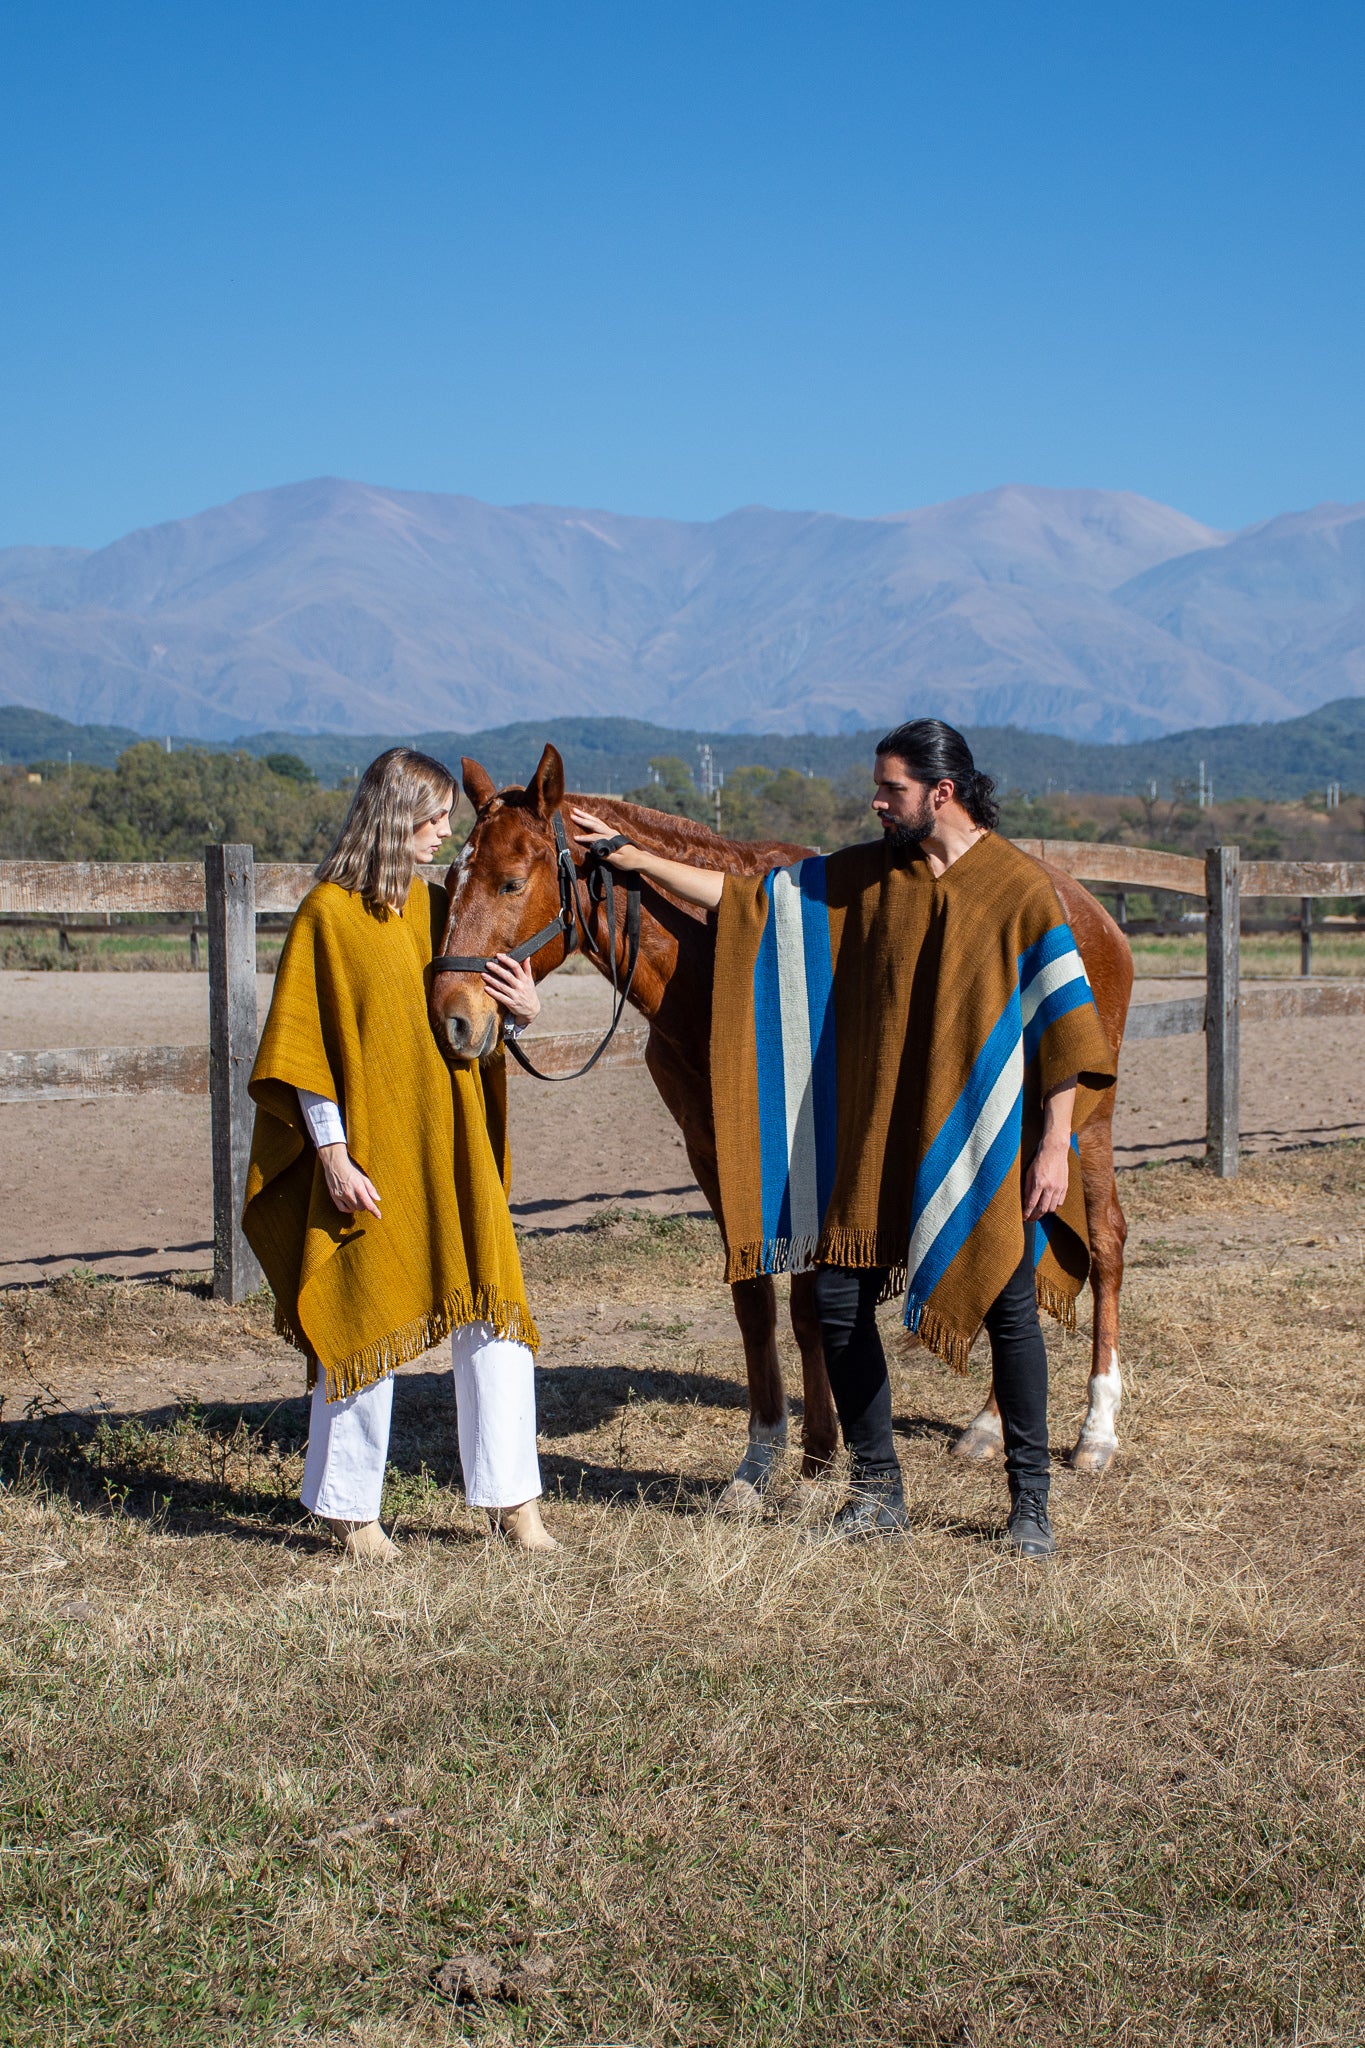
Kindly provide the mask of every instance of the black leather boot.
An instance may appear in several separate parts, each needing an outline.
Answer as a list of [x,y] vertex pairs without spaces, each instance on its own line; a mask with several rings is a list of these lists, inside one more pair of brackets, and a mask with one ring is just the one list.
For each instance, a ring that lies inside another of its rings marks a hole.
[[1048,1513],[1048,1495],[1046,1490],[1024,1487],[1015,1490],[1012,1486],[1012,1506],[1003,1538],[1004,1545],[1025,1557],[1038,1559],[1049,1558],[1055,1554],[1056,1544]]
[[910,1535],[900,1473],[884,1475],[852,1477],[850,1496],[826,1529],[812,1533],[812,1540],[827,1543],[858,1542]]

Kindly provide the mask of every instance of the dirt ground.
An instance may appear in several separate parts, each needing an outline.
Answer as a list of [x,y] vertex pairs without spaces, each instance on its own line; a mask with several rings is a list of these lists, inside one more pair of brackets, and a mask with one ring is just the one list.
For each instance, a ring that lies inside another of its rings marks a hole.
[[[0,1286],[26,1283],[79,1266],[104,1274],[163,1274],[206,1269],[213,1258],[207,1098],[145,1096],[0,1106],[0,1156],[5,1164]],[[706,1214],[676,1131],[643,1070],[623,1068],[550,1089],[514,1071],[511,1109],[515,1171],[513,1212],[522,1229],[578,1228],[613,1205],[678,1216]],[[186,974],[9,972],[0,974],[0,1050],[110,1045],[203,1043],[207,1034],[207,977]],[[1242,1054],[1244,1143],[1254,1152],[1365,1133],[1365,1018],[1246,1026]],[[1191,1037],[1133,1044],[1124,1055],[1116,1122],[1119,1166],[1202,1156],[1204,1111],[1203,1039]],[[541,1029],[554,1032],[605,1027],[609,994],[595,975],[567,975],[546,983]],[[1199,984],[1187,980],[1139,983],[1135,1000],[1196,993]],[[262,1015],[270,997],[270,977],[257,982]]]

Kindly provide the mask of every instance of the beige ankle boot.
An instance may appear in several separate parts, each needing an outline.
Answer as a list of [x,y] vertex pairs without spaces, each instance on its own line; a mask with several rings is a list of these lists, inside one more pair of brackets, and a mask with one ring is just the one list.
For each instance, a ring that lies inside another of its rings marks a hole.
[[355,1521],[328,1518],[327,1525],[343,1546],[346,1557],[360,1562],[388,1564],[397,1561],[402,1555],[401,1549],[385,1534],[377,1519],[364,1524]]
[[536,1498],[517,1506],[508,1508],[487,1510],[493,1533],[502,1535],[516,1548],[528,1551],[553,1552],[562,1546],[545,1530]]

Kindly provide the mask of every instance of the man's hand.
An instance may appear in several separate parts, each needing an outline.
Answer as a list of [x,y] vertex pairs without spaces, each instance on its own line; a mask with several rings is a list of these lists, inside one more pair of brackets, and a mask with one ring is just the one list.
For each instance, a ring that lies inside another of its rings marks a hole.
[[483,974],[484,987],[489,996],[500,1005],[512,1020],[523,1027],[534,1021],[540,1014],[541,1004],[529,960],[515,961],[507,954],[500,954],[490,961]]
[[[599,840],[608,840],[616,836],[612,826],[591,813],[575,808],[570,814],[578,830],[575,835],[580,850],[586,852]],[[644,850],[628,842],[605,857],[607,864],[619,872],[644,871],[651,858]]]
[[[637,872],[683,901],[707,910],[715,910],[721,901],[724,875],[713,870],[674,860],[628,843],[606,856],[607,864],[619,872]],[[586,852],[596,840],[615,836],[610,825],[588,812],[575,808],[571,813],[580,849]]]
[[1025,1176],[1023,1213],[1025,1222],[1032,1222],[1057,1210],[1065,1198],[1069,1181],[1069,1138],[1064,1137],[1060,1140],[1045,1138],[1040,1144]]
[[346,1214],[365,1212],[382,1221],[378,1192],[369,1179],[355,1164],[343,1143],[336,1143],[319,1148],[318,1156],[322,1166],[330,1198],[337,1209]]
[[1042,1139],[1025,1175],[1023,1194],[1023,1215],[1026,1224],[1058,1210],[1065,1198],[1069,1181],[1069,1154],[1077,1081],[1074,1075],[1051,1090],[1045,1098],[1043,1108],[1044,1126]]

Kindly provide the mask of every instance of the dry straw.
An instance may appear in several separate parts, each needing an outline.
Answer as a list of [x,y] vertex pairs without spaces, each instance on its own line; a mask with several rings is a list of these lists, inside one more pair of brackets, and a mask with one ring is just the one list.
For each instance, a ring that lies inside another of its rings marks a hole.
[[[399,1381],[390,1490],[407,1548],[396,1574],[351,1570],[309,1532],[294,1509],[303,1411],[294,1361],[273,1352],[265,1312],[222,1311],[186,1292],[67,1283],[2,1302],[8,1462],[0,1731],[7,1757],[1,1964],[7,2041],[218,2041],[872,2044],[1348,2044],[1365,2038],[1360,1939],[1365,1828],[1359,1777],[1363,1474],[1350,1418],[1360,1396],[1365,1161],[1349,1146],[1256,1163],[1229,1189],[1179,1167],[1132,1176],[1123,1453],[1108,1480],[1058,1482],[1056,1569],[1020,1567],[990,1543],[1003,1508],[999,1476],[949,1459],[946,1430],[977,1398],[921,1353],[895,1366],[895,1393],[914,1540],[854,1554],[812,1546],[799,1519],[724,1525],[703,1512],[743,1436],[736,1344],[703,1230],[616,1219],[596,1234],[527,1243],[533,1300],[547,1305],[542,1441],[562,1555],[526,1562],[488,1544],[454,1493],[448,1381],[420,1371]],[[245,1352],[255,1393],[206,1412],[119,1398],[101,1426],[35,1410],[148,1374],[228,1385]],[[511,1979],[528,1955],[551,1960],[526,2006],[455,2007],[432,1990],[432,1971],[468,1952]],[[1075,1434],[1086,1345],[1053,1332],[1055,1440]]]

